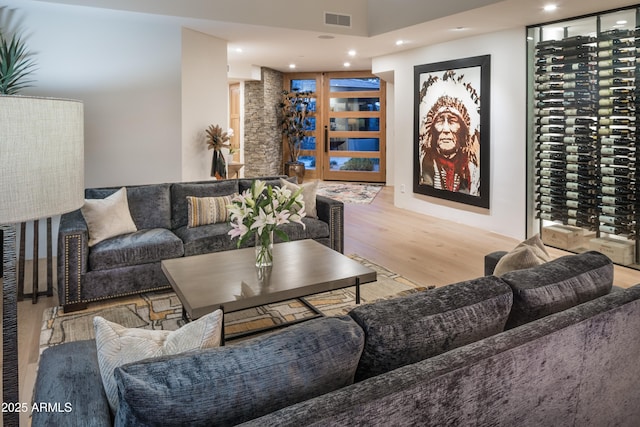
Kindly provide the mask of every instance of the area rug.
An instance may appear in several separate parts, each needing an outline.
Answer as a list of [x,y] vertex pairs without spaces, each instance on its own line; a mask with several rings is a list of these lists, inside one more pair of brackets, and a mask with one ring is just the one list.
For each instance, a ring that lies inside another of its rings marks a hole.
[[343,182],[333,182],[321,181],[318,187],[317,194],[339,200],[344,203],[365,204],[369,204],[374,200],[376,196],[383,187],[382,184],[345,183]]
[[[164,292],[151,292],[103,303],[94,303],[87,310],[65,314],[60,307],[50,308],[44,311],[40,340],[40,353],[50,346],[61,343],[94,338],[93,317],[98,316],[127,327],[157,330],[174,330],[183,325],[181,303],[173,291]],[[296,299],[225,314],[225,334],[230,335],[251,331],[313,316],[314,312],[298,300]],[[361,304],[422,291],[433,287],[425,287],[415,283],[383,267],[356,255],[349,257],[377,271],[377,281],[361,285]],[[306,298],[307,302],[328,316],[345,314],[355,306],[355,287],[352,287],[313,295]]]

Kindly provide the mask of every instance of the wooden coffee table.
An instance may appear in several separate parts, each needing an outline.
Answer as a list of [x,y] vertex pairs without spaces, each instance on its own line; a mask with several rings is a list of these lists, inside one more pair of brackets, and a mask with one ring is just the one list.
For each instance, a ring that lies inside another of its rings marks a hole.
[[[375,271],[313,240],[292,241],[273,245],[274,265],[269,269],[259,269],[255,267],[255,248],[240,249],[165,260],[161,262],[162,270],[167,277],[183,306],[183,313],[189,319],[195,319],[221,308],[226,313],[283,301],[290,299],[299,299],[306,304],[304,297],[314,294],[354,286],[356,287],[356,303],[360,303],[360,284],[376,281]],[[314,307],[310,307],[315,313],[320,314]]]

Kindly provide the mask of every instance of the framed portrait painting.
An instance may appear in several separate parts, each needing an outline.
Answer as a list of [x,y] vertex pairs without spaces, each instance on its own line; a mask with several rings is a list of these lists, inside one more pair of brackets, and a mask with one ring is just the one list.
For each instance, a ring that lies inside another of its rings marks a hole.
[[489,134],[490,112],[490,55],[481,56],[430,64],[414,66],[414,193],[427,195],[489,209],[490,174],[490,143]]

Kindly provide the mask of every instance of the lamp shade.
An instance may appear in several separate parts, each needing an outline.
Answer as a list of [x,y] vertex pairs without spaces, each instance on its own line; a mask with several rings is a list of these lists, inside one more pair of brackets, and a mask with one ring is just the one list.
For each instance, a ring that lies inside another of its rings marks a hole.
[[84,148],[83,105],[80,101],[22,96],[0,96],[0,224],[10,224],[59,215],[80,208],[84,200]]

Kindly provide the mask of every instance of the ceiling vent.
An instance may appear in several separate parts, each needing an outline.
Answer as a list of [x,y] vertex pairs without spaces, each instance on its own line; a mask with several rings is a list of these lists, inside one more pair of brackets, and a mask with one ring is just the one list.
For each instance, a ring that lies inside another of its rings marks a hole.
[[346,27],[351,27],[351,15],[347,15],[339,14],[335,13],[325,12],[325,24],[328,25]]

